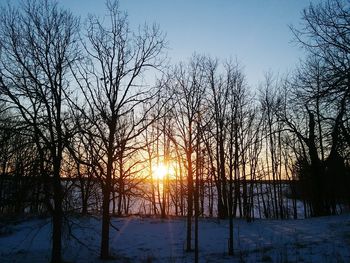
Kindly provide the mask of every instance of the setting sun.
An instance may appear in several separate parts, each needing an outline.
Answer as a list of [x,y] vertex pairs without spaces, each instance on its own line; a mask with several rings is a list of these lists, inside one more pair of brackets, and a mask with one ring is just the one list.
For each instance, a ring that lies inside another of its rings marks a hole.
[[161,163],[157,165],[153,170],[153,174],[156,179],[160,179],[161,180],[165,177],[168,172],[169,168],[168,167]]
[[153,174],[153,178],[155,179],[162,180],[166,177],[173,177],[175,174],[175,169],[173,164],[171,163],[163,164],[165,163],[159,163],[158,165],[154,166],[153,170],[152,168]]

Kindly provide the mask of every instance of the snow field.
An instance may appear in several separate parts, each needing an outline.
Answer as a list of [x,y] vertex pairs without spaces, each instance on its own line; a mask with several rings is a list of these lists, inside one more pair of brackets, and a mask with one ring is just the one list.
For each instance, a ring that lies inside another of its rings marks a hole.
[[[200,218],[199,233],[200,262],[350,262],[350,213],[338,216],[294,220],[257,220],[251,223],[238,219],[234,220],[235,252],[233,257],[227,256],[228,232],[228,221],[209,218]],[[111,253],[116,259],[107,262],[194,262],[194,253],[184,252],[186,227],[186,218],[172,218],[168,219],[133,217],[112,218],[112,225],[110,229],[110,241]],[[50,257],[51,231],[51,222],[49,218],[33,218],[0,225],[0,262],[49,262]],[[63,258],[68,262],[102,262],[99,258],[100,234],[101,222],[99,217],[91,217],[70,216],[65,224],[64,231]]]

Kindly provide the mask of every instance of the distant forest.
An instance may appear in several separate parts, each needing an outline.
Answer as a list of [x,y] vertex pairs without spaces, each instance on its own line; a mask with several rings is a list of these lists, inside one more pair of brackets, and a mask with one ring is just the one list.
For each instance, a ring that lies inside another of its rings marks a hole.
[[[306,55],[294,71],[282,76],[269,71],[256,90],[250,87],[241,64],[233,60],[222,61],[208,55],[195,54],[185,62],[174,65],[168,63],[166,53],[168,46],[165,34],[158,25],[144,25],[134,32],[129,26],[127,14],[119,9],[118,2],[107,1],[107,20],[91,15],[83,25],[74,14],[50,0],[27,1],[19,7],[3,6],[0,13],[0,217],[46,214],[52,216],[53,234],[52,262],[61,262],[62,230],[65,215],[71,213],[102,215],[101,259],[109,258],[110,215],[121,216],[132,214],[187,217],[187,251],[192,250],[192,223],[202,216],[230,218],[230,229],[236,216],[252,221],[255,217],[281,219],[339,214],[350,207],[350,12],[349,0],[331,0],[309,5],[303,12],[300,27],[291,27],[291,38],[305,50]],[[153,75],[159,76],[155,82],[147,81]],[[165,170],[164,174],[156,175],[160,166]]]

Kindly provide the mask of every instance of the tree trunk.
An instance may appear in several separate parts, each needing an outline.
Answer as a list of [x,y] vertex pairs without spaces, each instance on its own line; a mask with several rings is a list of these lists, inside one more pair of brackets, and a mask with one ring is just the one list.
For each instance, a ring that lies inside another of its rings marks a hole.
[[54,178],[54,201],[55,207],[52,216],[52,247],[51,262],[54,263],[58,263],[62,262],[61,254],[62,248],[62,220],[63,214],[62,207],[62,203],[61,192],[62,194],[61,183],[59,179],[60,178]]
[[101,259],[108,259],[109,257],[109,232],[110,216],[109,212],[110,192],[110,184],[107,179],[105,183],[103,191],[102,215],[102,221],[101,242],[101,248],[100,255]]
[[52,221],[53,219],[52,225],[53,229],[52,240],[52,246],[51,263],[58,263],[62,262],[61,254],[62,246],[62,223],[63,215],[62,202],[63,198],[62,193],[62,189],[60,177],[60,171],[61,161],[59,156],[58,158],[54,158],[54,176],[52,179],[54,196],[53,194],[54,208],[52,212]]
[[[113,151],[114,150],[110,149],[108,153],[107,169],[106,178],[105,178],[102,190],[103,190],[102,213],[102,220],[101,243],[101,248],[100,255],[101,259],[107,259],[110,257],[109,252],[109,233],[110,217],[109,206],[110,202],[111,186],[112,179],[113,161]],[[114,130],[112,127],[111,131],[109,141],[110,148],[112,148],[114,139]]]
[[187,154],[188,166],[188,172],[187,181],[188,187],[187,185],[188,190],[187,209],[187,230],[186,247],[186,251],[188,252],[192,251],[192,247],[191,243],[192,239],[191,237],[192,227],[193,205],[193,176],[192,165],[192,161],[191,157],[192,149],[190,149]]

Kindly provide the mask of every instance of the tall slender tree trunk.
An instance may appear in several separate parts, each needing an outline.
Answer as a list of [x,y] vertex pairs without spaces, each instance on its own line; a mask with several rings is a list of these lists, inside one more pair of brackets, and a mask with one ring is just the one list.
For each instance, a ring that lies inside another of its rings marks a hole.
[[221,209],[219,210],[218,208],[219,218],[227,218],[228,213],[227,204],[228,200],[227,195],[227,186],[225,168],[225,157],[224,140],[223,135],[220,135],[219,142],[219,148],[218,152],[219,154],[218,159],[220,160],[218,166],[220,182],[221,182],[222,200]]
[[[198,219],[199,215],[199,211],[198,207],[196,207],[195,210],[195,263],[198,263],[199,261],[199,224]],[[197,203],[195,206],[199,206],[198,205],[198,204],[196,200],[196,204]]]
[[54,208],[52,216],[53,224],[52,247],[51,262],[54,263],[58,263],[62,262],[61,254],[62,248],[62,220],[63,216],[62,201],[62,192],[60,178],[55,177],[53,178],[54,198]]
[[196,173],[195,184],[194,201],[195,209],[195,263],[199,263],[199,228],[198,224],[199,224],[198,220],[199,216],[199,186],[200,166],[200,155],[199,142],[199,138],[197,138],[196,153]]
[[187,153],[188,172],[187,181],[188,194],[187,205],[187,230],[186,247],[186,251],[188,252],[192,251],[192,226],[193,206],[193,181],[192,160],[191,156],[192,152],[192,148],[190,145],[189,149],[190,148]]
[[101,242],[101,248],[100,255],[101,259],[108,259],[109,257],[109,232],[110,216],[109,212],[110,194],[110,180],[107,179],[104,184],[103,196],[102,211],[102,221]]
[[[101,242],[101,246],[100,255],[101,259],[107,259],[110,257],[109,252],[109,236],[110,214],[109,208],[110,202],[111,189],[112,179],[113,163],[114,149],[113,151],[115,128],[115,123],[111,123],[108,145],[107,160],[107,167],[106,176],[103,185],[102,216],[102,221]],[[112,118],[115,122],[116,120]]]

